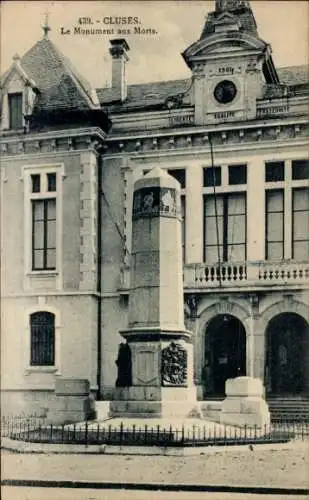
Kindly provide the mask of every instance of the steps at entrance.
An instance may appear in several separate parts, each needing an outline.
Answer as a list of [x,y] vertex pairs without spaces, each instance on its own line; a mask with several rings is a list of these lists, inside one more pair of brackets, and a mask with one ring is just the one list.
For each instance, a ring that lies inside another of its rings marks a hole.
[[301,396],[291,396],[289,397],[268,397],[267,401],[272,420],[297,421],[305,421],[309,422],[309,397]]

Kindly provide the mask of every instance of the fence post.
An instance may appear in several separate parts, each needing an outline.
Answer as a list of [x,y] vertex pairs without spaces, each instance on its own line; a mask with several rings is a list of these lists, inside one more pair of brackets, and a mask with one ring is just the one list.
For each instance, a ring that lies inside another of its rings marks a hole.
[[183,445],[185,441],[185,427],[183,423],[182,425],[182,428],[181,441]]
[[96,439],[99,444],[100,429],[99,424],[97,424],[97,435]]
[[123,422],[121,422],[120,425],[120,444],[122,444],[123,440]]
[[86,420],[85,427],[85,442],[87,446],[88,443],[88,423]]
[[53,435],[53,424],[51,424],[50,427],[50,440],[52,443]]

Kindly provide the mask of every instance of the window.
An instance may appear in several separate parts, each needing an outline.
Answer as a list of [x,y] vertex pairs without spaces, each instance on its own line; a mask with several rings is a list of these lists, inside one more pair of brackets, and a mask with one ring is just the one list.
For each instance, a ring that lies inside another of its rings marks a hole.
[[32,238],[33,238],[32,253],[32,270],[54,270],[56,267],[56,200],[54,199],[32,200],[32,227],[33,231]]
[[284,190],[270,190],[266,192],[266,225],[265,252],[267,260],[280,260],[284,258]]
[[[238,262],[246,260],[246,193],[230,193],[216,196],[216,207],[215,204],[215,198],[212,194],[204,196],[204,211],[205,217],[204,236],[205,246],[204,257],[206,262],[213,263],[218,261],[218,249],[220,250],[220,261],[231,261]],[[219,237],[219,246],[217,240],[217,232]]]
[[292,180],[308,180],[309,178],[309,160],[296,160],[292,161]]
[[297,188],[292,190],[292,258],[296,260],[305,260],[309,258],[309,189],[305,188]]
[[36,193],[40,192],[40,175],[38,174],[33,174],[32,176],[31,174],[32,189],[32,193]]
[[284,181],[284,161],[276,161],[272,162],[267,162],[265,165],[265,181],[268,182],[275,182]]
[[169,169],[168,172],[168,174],[175,178],[180,184],[182,189],[185,189],[186,185],[186,170],[184,169]]
[[30,366],[53,366],[55,363],[55,318],[54,314],[47,312],[37,312],[30,315],[30,333],[31,337],[30,348]]
[[246,165],[233,165],[228,167],[229,179],[229,184],[232,185],[246,184],[247,182],[247,170]]
[[47,176],[47,182],[48,184],[47,189],[49,192],[53,192],[56,191],[56,173],[48,173]]
[[221,167],[208,167],[203,169],[203,186],[206,187],[221,186]]
[[22,128],[23,126],[23,120],[22,97],[22,93],[11,93],[13,94],[8,94],[9,114],[9,125],[10,129],[15,129]]
[[43,172],[41,173],[35,173],[31,174],[30,190],[31,210],[32,240],[32,262],[31,267],[33,271],[52,270],[56,270],[56,227],[57,191],[57,176],[56,172]]

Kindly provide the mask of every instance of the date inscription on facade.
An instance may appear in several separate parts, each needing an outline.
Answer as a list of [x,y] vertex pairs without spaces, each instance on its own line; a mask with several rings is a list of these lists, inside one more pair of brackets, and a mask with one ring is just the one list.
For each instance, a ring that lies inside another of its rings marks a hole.
[[161,357],[161,368],[162,386],[182,386],[186,385],[187,381],[187,353],[186,349],[182,347],[179,343],[171,342],[167,347],[162,350]]
[[230,75],[234,74],[234,68],[232,67],[219,67],[218,72],[220,73],[218,74],[224,75],[228,75],[226,74]]
[[132,215],[133,221],[140,218],[159,217],[157,216],[171,217],[175,218],[179,216],[180,208],[177,203],[176,190],[171,188],[165,188],[156,186],[152,187],[142,188],[134,192],[133,205],[133,211]]

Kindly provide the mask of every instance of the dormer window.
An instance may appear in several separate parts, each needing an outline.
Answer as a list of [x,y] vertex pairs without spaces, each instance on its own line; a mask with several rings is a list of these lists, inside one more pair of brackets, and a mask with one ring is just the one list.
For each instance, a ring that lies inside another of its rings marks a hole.
[[19,93],[14,93],[8,94],[9,116],[9,128],[12,129],[18,129],[23,127],[23,105],[22,107],[23,96],[21,92]]

